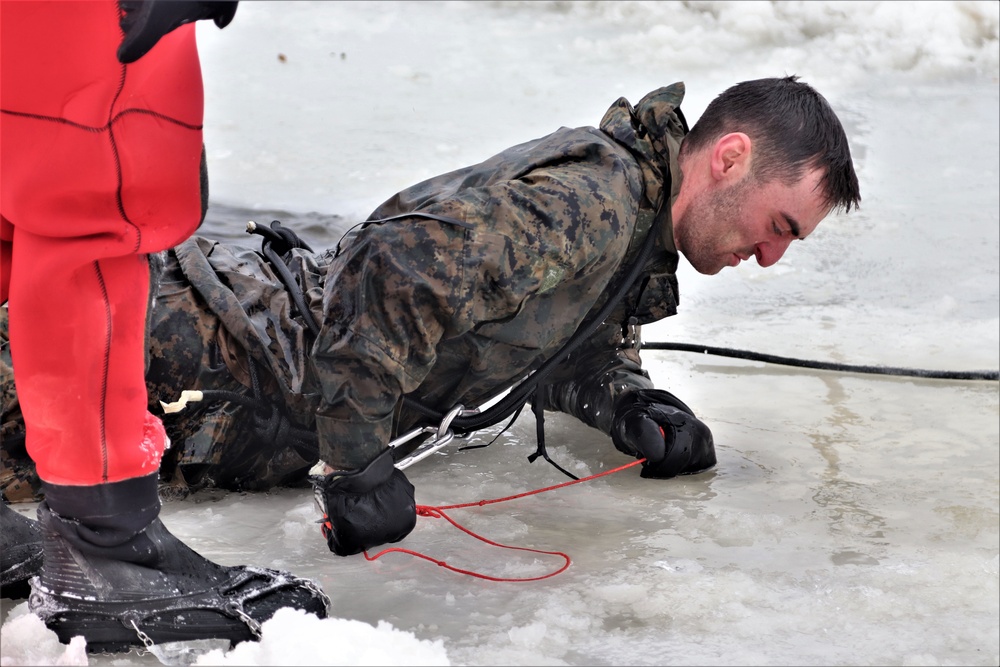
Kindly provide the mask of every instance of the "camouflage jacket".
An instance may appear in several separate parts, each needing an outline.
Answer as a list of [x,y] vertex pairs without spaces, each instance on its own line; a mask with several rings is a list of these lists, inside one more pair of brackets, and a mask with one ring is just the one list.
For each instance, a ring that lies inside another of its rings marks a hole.
[[[195,237],[162,255],[156,303],[152,311],[147,379],[152,412],[161,415],[158,400],[173,400],[182,388],[225,392],[163,419],[174,444],[164,460],[164,477],[183,487],[210,483],[230,488],[261,489],[299,479],[318,457],[339,468],[357,468],[373,458],[393,436],[414,426],[421,418],[401,404],[403,395],[444,413],[455,405],[478,406],[529,374],[554,353],[618,288],[656,217],[659,233],[651,260],[609,319],[549,377],[540,391],[546,409],[566,412],[607,433],[614,402],[624,389],[652,386],[627,331],[675,313],[678,299],[670,207],[682,179],[675,159],[686,128],[676,111],[685,90],[680,82],[648,94],[634,108],[622,97],[609,109],[598,127],[566,128],[509,149],[481,163],[424,181],[393,196],[374,211],[367,223],[324,254],[293,249],[283,257],[320,329],[314,337],[271,265],[256,251]],[[405,215],[414,212],[446,217],[454,222]]]
[[[657,213],[661,218],[659,245],[642,280],[589,343],[564,364],[545,389],[548,408],[566,411],[607,432],[610,427],[611,402],[625,386],[650,386],[635,351],[623,345],[623,327],[631,315],[641,324],[674,314],[677,301],[670,204],[681,182],[675,158],[685,129],[675,111],[683,99],[682,83],[649,93],[635,108],[622,98],[609,109],[599,127],[563,128],[543,138],[510,148],[482,163],[426,180],[393,196],[372,213],[372,222],[416,211],[449,217],[465,223],[450,225],[417,217],[367,225],[349,239],[330,266],[320,304],[323,324],[310,358],[322,396],[316,415],[321,457],[335,467],[354,468],[372,459],[396,431],[407,428],[417,418],[397,410],[403,394],[443,411],[457,404],[475,407],[535,369],[558,349],[611,294]],[[663,192],[667,169],[674,192]],[[578,400],[584,388],[596,401]]]

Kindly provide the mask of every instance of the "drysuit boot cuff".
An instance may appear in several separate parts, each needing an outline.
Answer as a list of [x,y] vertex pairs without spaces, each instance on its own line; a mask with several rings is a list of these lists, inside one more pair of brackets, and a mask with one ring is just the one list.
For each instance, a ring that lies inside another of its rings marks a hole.
[[126,540],[144,530],[158,517],[161,505],[158,495],[158,475],[154,474],[111,483],[83,486],[50,484],[43,481],[44,503],[48,509],[64,520],[78,525],[81,532],[85,534],[102,535],[96,542],[105,544]]

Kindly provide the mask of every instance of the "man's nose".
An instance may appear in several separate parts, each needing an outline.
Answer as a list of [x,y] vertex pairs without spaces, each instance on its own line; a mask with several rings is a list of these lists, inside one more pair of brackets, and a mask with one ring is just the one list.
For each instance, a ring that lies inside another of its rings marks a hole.
[[789,247],[791,240],[783,240],[779,241],[769,241],[755,245],[755,255],[757,262],[760,267],[770,267],[779,261]]

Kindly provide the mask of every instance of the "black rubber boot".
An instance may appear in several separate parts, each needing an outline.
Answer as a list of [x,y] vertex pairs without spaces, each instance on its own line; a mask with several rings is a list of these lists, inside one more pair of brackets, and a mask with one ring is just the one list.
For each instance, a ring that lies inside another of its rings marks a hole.
[[[259,639],[260,624],[269,619],[280,607],[292,607],[325,618],[330,601],[315,583],[281,571],[245,566],[224,567],[205,559],[172,535],[155,515],[159,511],[155,476],[90,487],[45,486],[46,500],[37,509],[44,539],[44,562],[41,574],[34,580],[29,606],[65,644],[76,634],[86,638],[88,652],[128,651],[129,647],[209,639],[228,640],[230,644]],[[55,511],[68,505],[81,508],[72,519]]]
[[0,511],[0,597],[12,599],[27,598],[30,591],[29,579],[40,572],[42,565],[42,536],[38,522],[30,519],[10,508],[5,500]]

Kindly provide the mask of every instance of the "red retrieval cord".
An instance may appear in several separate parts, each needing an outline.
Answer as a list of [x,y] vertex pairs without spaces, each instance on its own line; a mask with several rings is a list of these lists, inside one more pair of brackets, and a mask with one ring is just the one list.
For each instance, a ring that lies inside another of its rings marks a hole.
[[640,459],[611,470],[555,485],[506,497],[454,505],[438,506],[416,505],[416,511],[419,516],[434,518],[443,518],[463,532],[487,544],[501,548],[557,556],[564,560],[563,565],[556,570],[541,576],[521,578],[508,578],[496,577],[455,567],[447,563],[409,549],[394,547],[387,548],[371,557],[366,550],[363,554],[367,560],[373,561],[388,553],[397,552],[405,553],[428,561],[455,572],[491,581],[506,582],[521,582],[536,581],[555,576],[566,570],[571,562],[569,556],[562,552],[550,551],[507,545],[490,540],[466,528],[447,515],[444,510],[469,508],[504,502],[561,488],[571,485],[591,480],[618,472],[642,463],[646,459]]

